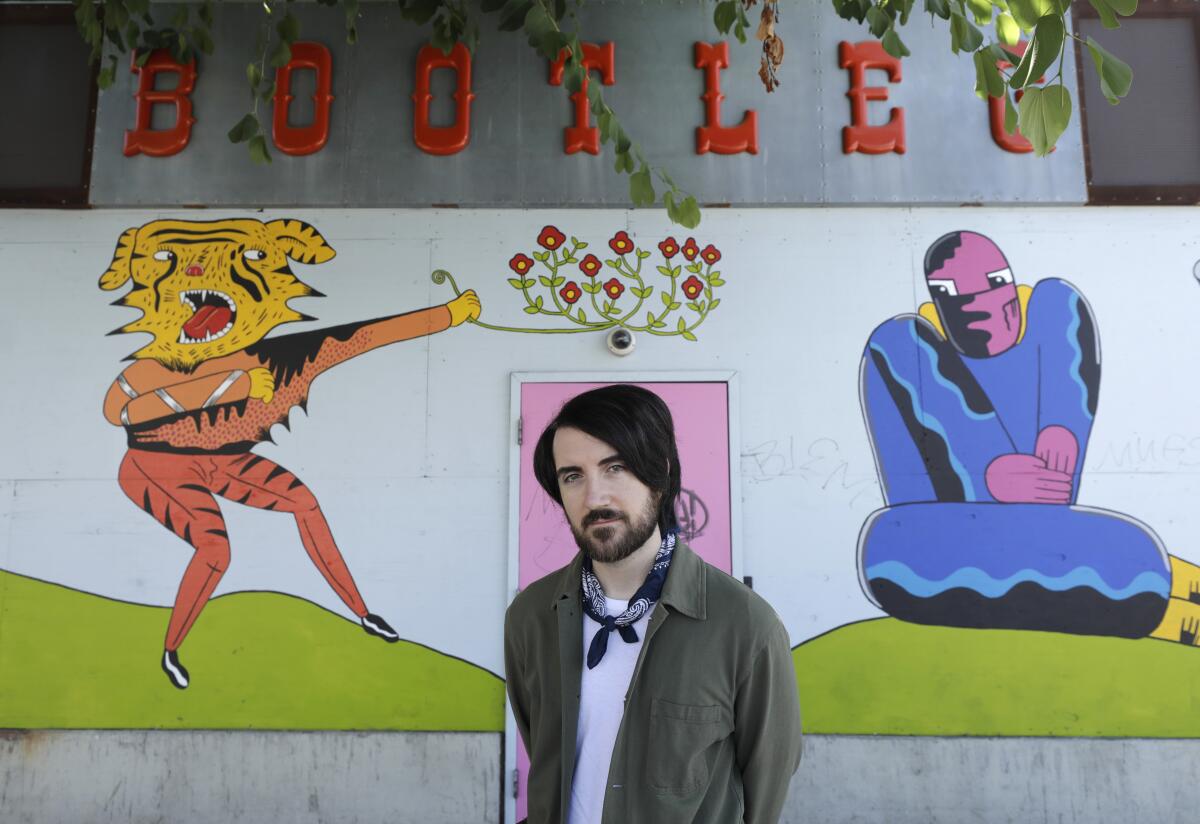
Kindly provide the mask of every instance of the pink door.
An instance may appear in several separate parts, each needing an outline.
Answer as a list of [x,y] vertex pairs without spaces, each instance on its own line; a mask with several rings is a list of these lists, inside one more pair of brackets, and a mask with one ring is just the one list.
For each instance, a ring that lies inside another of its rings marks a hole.
[[[723,381],[705,382],[642,382],[638,384],[658,394],[667,404],[673,415],[681,466],[682,491],[677,507],[681,538],[710,564],[732,574],[732,516],[730,490],[729,386]],[[520,409],[523,438],[520,446],[518,586],[523,589],[534,581],[568,564],[578,552],[561,509],[539,486],[532,471],[532,456],[539,436],[567,399],[584,391],[606,384],[574,382],[522,382],[520,389]],[[515,821],[526,818],[526,777],[529,760],[517,735],[518,784]]]

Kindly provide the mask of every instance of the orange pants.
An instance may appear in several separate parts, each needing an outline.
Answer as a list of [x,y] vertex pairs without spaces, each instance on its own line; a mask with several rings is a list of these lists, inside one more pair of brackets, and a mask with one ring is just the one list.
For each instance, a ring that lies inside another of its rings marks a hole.
[[171,614],[165,645],[169,651],[178,649],[230,563],[230,545],[223,517],[214,495],[257,508],[293,513],[305,548],[313,563],[349,609],[360,618],[368,613],[314,495],[294,474],[264,457],[250,453],[234,455],[186,455],[130,449],[119,469],[119,484],[127,496],[167,528],[194,547],[194,554],[184,573]]

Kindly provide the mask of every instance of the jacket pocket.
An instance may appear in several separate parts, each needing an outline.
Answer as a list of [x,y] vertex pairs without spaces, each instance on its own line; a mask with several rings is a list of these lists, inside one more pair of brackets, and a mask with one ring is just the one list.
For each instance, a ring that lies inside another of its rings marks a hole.
[[660,792],[687,793],[707,785],[721,743],[731,732],[723,707],[716,705],[687,705],[654,698],[651,709],[650,733],[647,750],[647,781],[652,788]]

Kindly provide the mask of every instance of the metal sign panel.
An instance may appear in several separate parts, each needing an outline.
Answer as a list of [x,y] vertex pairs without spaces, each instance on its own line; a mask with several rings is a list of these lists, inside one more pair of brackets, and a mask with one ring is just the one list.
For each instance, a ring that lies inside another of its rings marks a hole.
[[[429,31],[404,21],[394,5],[364,5],[358,45],[346,44],[340,9],[294,7],[303,40],[327,45],[333,60],[329,139],[317,153],[292,157],[272,147],[273,163],[259,167],[225,135],[249,108],[245,70],[263,14],[257,4],[222,6],[213,29],[219,51],[199,60],[191,100],[194,123],[187,146],[176,154],[160,157],[122,154],[125,134],[136,122],[137,75],[124,70],[99,100],[92,184],[93,205],[318,206],[627,206],[628,178],[613,172],[613,154],[564,153],[564,129],[574,124],[575,108],[565,89],[549,84],[549,62],[536,57],[523,35],[494,31],[490,15],[472,63],[469,143],[459,152],[440,156],[424,152],[413,140],[417,58]],[[748,109],[757,112],[757,154],[697,154],[696,129],[705,124],[705,70],[695,68],[695,43],[719,43],[708,4],[593,2],[580,11],[580,29],[589,43],[614,43],[614,84],[604,88],[605,97],[652,163],[665,169],[703,203],[746,205],[842,204],[1085,203],[1085,175],[1078,115],[1048,158],[1006,152],[991,138],[987,103],[973,96],[974,66],[970,56],[950,54],[945,23],[914,18],[902,33],[913,54],[902,61],[898,83],[879,70],[865,71],[865,86],[886,88],[888,100],[866,103],[868,124],[884,124],[894,106],[904,111],[904,153],[844,154],[842,129],[851,123],[851,72],[839,67],[839,44],[870,40],[866,28],[838,19],[826,2],[786,8],[778,30],[788,46],[781,87],[768,96],[757,77],[759,41],[729,42],[729,67],[719,72],[722,124],[736,125]],[[432,72],[431,126],[454,122],[454,71]],[[1073,54],[1068,48],[1063,77],[1077,100]],[[154,127],[172,123],[174,108],[159,105]],[[259,104],[260,118],[269,132],[273,105]],[[294,95],[309,95],[299,80],[306,72],[296,72]]]

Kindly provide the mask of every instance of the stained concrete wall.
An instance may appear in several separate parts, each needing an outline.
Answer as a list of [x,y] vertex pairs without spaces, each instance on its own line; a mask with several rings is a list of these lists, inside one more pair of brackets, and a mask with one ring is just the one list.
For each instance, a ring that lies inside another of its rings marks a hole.
[[192,824],[335,824],[467,824],[500,822],[500,735],[487,733],[233,732],[211,731],[168,732],[152,731],[25,731],[0,734],[0,820],[5,824],[142,824],[176,822]]

